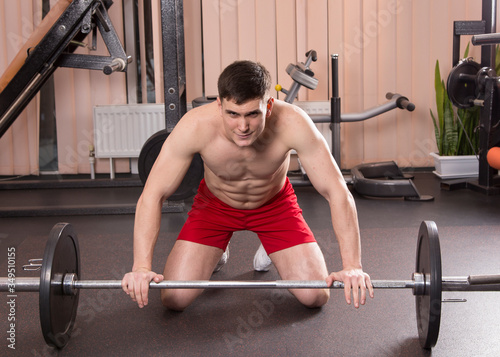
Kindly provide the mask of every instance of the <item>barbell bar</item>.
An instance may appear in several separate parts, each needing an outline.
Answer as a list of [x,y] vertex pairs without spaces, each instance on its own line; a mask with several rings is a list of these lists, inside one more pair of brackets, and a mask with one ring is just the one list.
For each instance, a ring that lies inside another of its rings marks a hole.
[[[40,268],[40,277],[17,277],[13,280],[5,277],[0,277],[0,292],[39,292],[40,320],[43,335],[47,344],[62,349],[69,341],[76,317],[80,289],[121,289],[121,280],[79,280],[80,272],[80,263],[78,239],[70,223],[58,223],[52,228],[45,248],[43,260],[30,260],[29,270]],[[430,349],[436,344],[439,332],[442,297],[442,291],[500,291],[500,274],[463,276],[457,277],[443,277],[441,273],[441,257],[438,233],[435,223],[431,221],[423,221],[419,229],[416,259],[416,270],[412,275],[411,280],[372,280],[372,286],[377,289],[412,289],[415,296],[418,334],[420,343],[423,348]],[[325,281],[299,281],[289,280],[267,281],[202,281],[164,281],[150,283],[150,289],[318,289],[328,288]],[[330,288],[337,289],[345,288],[343,283],[336,280]]]
[[[334,281],[332,286],[328,287],[324,280],[288,280],[266,281],[227,281],[194,280],[190,281],[172,281],[150,282],[149,289],[344,289],[344,282]],[[442,277],[442,291],[500,291],[500,273],[490,275],[476,275],[464,276]],[[52,280],[51,285],[55,287],[60,287],[65,294],[74,294],[77,289],[122,289],[121,280],[78,280],[75,273],[68,273],[63,275],[61,281]],[[412,280],[372,280],[372,286],[376,289],[414,289],[414,295],[423,295],[425,290],[424,279],[420,273],[414,273]],[[15,278],[16,292],[39,292],[40,278],[32,277]],[[8,287],[13,285],[7,277],[0,277],[0,291],[4,292],[8,291]]]

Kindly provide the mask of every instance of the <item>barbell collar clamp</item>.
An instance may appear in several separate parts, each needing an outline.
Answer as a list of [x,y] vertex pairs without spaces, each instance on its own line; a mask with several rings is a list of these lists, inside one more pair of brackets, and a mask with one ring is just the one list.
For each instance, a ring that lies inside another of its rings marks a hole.
[[424,295],[426,290],[425,276],[421,273],[414,272],[412,275],[413,287],[413,295]]
[[23,266],[23,270],[26,271],[40,271],[42,266],[43,260],[44,259],[38,258],[34,259],[30,259],[28,260],[28,264],[24,265]]
[[467,299],[457,298],[446,298],[448,299],[443,299],[442,302],[445,303],[458,303],[467,302]]
[[75,282],[79,279],[75,273],[68,273],[66,274],[65,274],[63,279],[62,286],[63,294],[68,295],[76,295],[77,291],[74,286]]

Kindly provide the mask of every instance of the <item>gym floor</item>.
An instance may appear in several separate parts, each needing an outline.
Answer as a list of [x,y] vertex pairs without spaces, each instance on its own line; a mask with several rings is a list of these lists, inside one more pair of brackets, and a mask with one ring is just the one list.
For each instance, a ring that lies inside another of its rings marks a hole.
[[[15,314],[15,350],[8,347],[9,312],[7,293],[0,293],[1,355],[46,356],[337,356],[500,356],[499,292],[443,292],[443,299],[466,298],[467,302],[443,303],[439,339],[432,352],[420,348],[416,324],[414,297],[410,289],[398,290],[375,290],[375,298],[358,310],[346,304],[341,291],[335,289],[328,304],[320,309],[308,309],[300,305],[286,290],[207,290],[183,313],[167,312],[161,305],[158,289],[151,291],[150,305],[141,310],[120,290],[81,290],[79,308],[73,335],[65,349],[58,351],[46,346],[40,329],[37,293],[19,293],[16,299]],[[422,220],[435,220],[439,229],[444,276],[462,276],[474,274],[494,274],[500,272],[500,196],[489,196],[469,190],[446,191],[440,189],[440,182],[431,172],[416,172],[414,181],[421,194],[434,195],[434,202],[411,202],[400,199],[370,199],[354,194],[358,210],[362,238],[364,270],[374,279],[408,280],[414,270],[418,229]],[[7,276],[7,249],[16,247],[17,276],[37,276],[37,272],[24,272],[21,268],[30,258],[42,258],[48,233],[55,223],[65,221],[73,224],[79,240],[83,279],[119,279],[132,267],[132,246],[133,214],[91,215],[93,205],[134,205],[141,191],[140,187],[127,187],[0,190],[1,221],[0,232],[0,276]],[[305,216],[325,254],[329,270],[340,270],[341,263],[326,201],[310,187],[297,187],[296,191]],[[212,279],[221,280],[278,280],[279,276],[274,269],[266,273],[253,272],[252,260],[259,243],[256,236],[249,232],[236,232],[231,243],[229,263]],[[154,259],[154,269],[161,271],[167,255],[186,217],[187,203],[184,212],[164,214]],[[6,213],[43,205],[75,205],[79,203],[87,206],[87,215],[63,216],[52,210],[49,216],[5,217]]]

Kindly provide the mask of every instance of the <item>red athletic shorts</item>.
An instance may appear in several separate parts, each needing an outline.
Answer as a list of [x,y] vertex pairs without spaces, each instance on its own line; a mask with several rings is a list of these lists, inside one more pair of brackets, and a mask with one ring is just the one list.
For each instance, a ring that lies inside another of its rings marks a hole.
[[179,240],[185,240],[216,247],[225,250],[234,231],[246,230],[255,232],[258,236],[268,254],[304,243],[315,242],[315,238],[304,219],[292,186],[287,178],[284,186],[278,194],[262,206],[256,209],[236,209],[221,201],[211,193],[203,180],[201,182],[191,210],[188,214],[188,218],[178,237]]

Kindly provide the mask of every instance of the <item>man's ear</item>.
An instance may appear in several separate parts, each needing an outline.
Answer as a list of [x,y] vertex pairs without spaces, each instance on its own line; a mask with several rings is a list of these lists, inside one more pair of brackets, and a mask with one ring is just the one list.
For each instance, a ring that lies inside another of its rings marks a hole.
[[266,115],[267,117],[271,115],[272,110],[274,103],[274,98],[272,97],[271,96],[268,100],[267,104],[267,108]]
[[222,116],[222,101],[220,97],[217,97],[217,102],[219,109],[219,110]]

